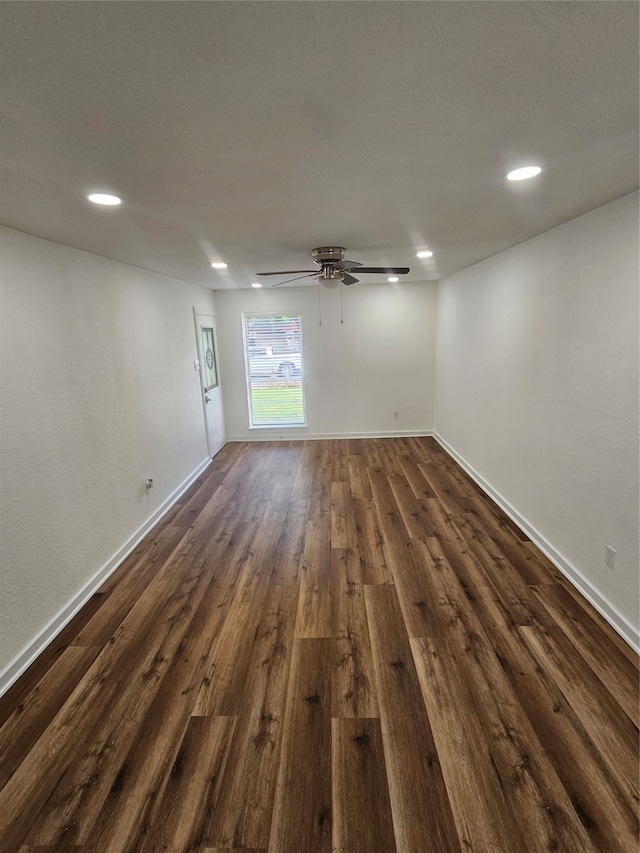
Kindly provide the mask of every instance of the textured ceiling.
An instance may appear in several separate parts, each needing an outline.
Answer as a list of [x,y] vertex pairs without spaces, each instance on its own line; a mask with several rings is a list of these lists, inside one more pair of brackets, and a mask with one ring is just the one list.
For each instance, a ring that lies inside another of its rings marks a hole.
[[[212,288],[247,287],[259,270],[308,268],[311,248],[323,245],[347,246],[347,257],[369,265],[411,265],[409,280],[435,279],[465,267],[638,188],[638,4],[631,2],[525,2],[1,2],[0,15],[2,157],[0,222],[41,237]],[[533,160],[544,167],[543,176],[527,184],[508,184],[503,177],[508,170]],[[84,199],[86,191],[113,191],[127,200],[120,209],[97,209]],[[435,253],[432,261],[418,261],[414,250],[425,245]],[[215,273],[208,263],[219,255],[230,267]]]

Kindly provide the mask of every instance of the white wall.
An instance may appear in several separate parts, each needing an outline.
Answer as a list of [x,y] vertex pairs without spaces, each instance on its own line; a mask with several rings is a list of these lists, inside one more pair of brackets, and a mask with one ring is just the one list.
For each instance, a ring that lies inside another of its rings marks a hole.
[[[215,304],[213,292],[2,228],[0,274],[2,322],[0,398],[2,421],[0,615],[0,672],[10,679],[33,650],[33,644],[48,626],[53,631],[86,584],[114,561],[139,530],[205,461],[207,454],[199,381],[193,365],[196,354],[193,305],[211,314]],[[157,486],[147,495],[143,484],[148,477],[154,477]]]
[[[636,192],[442,281],[439,288],[436,411],[436,432],[540,537],[547,550],[630,640],[637,643],[639,546],[638,541],[638,196]],[[606,545],[617,549],[615,572],[604,566]]]
[[[216,292],[223,377],[228,439],[267,440],[282,436],[300,439],[309,437],[408,434],[425,433],[433,428],[433,412],[437,286],[433,283],[368,284],[362,282],[344,289],[344,324],[340,323],[340,290],[320,290],[322,322],[319,326],[318,287],[287,287]],[[249,430],[242,329],[242,312],[285,311],[298,309],[302,311],[303,343],[305,367],[307,428]],[[398,419],[393,418],[393,410],[398,410]]]

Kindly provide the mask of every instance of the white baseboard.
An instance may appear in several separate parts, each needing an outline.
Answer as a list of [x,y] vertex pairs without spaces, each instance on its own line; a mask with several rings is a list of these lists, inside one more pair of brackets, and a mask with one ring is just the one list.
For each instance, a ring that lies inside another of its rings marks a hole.
[[555,549],[553,545],[532,525],[462,457],[437,433],[437,432],[433,432],[434,437],[443,448],[472,478],[568,579],[596,609],[616,631],[636,652],[640,652],[640,633],[591,583],[574,565]]
[[303,432],[303,428],[296,428],[296,431],[279,430],[276,428],[261,428],[250,434],[229,435],[227,440],[231,442],[260,442],[347,439],[389,438],[406,437],[421,437],[434,435],[433,430],[389,431],[341,433],[313,433]]
[[144,537],[160,520],[180,497],[211,463],[211,459],[207,458],[195,470],[164,502],[130,538],[98,571],[82,588],[74,597],[50,622],[41,632],[0,674],[0,697],[13,684],[54,639],[82,607],[135,548]]

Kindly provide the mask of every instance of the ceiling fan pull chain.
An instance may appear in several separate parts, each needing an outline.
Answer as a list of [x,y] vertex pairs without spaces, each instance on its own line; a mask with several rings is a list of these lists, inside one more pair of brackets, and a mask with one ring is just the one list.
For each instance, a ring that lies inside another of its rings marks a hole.
[[343,294],[344,286],[341,282],[340,289],[340,302],[341,318],[340,320],[341,324],[344,324],[343,311]]
[[319,282],[318,284],[318,308],[319,322],[319,326],[322,326],[321,307],[321,287]]

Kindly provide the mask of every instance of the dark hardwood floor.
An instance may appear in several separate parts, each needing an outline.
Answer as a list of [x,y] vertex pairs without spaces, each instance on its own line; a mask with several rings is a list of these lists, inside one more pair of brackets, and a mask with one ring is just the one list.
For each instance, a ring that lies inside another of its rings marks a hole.
[[551,851],[636,853],[638,846],[638,659],[584,599],[431,438],[228,444],[198,480],[0,702],[0,851],[18,851],[252,853],[422,853]]

